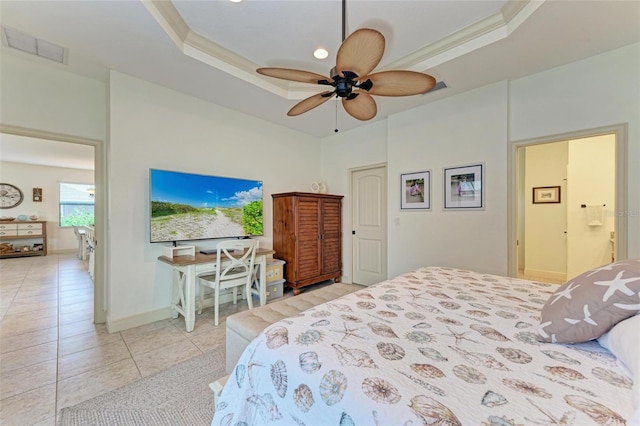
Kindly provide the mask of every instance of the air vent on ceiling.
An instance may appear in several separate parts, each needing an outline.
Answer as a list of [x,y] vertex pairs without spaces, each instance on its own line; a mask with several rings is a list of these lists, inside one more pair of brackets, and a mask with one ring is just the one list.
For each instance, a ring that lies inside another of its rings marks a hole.
[[61,63],[65,63],[65,49],[62,47],[57,45],[22,33],[5,27],[3,30],[6,42],[9,47],[47,59]]

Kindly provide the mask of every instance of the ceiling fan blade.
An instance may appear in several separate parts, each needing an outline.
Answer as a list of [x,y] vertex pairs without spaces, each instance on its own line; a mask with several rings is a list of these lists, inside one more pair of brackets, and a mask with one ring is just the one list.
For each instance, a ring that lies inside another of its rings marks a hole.
[[338,50],[336,62],[336,69],[341,75],[343,71],[351,71],[360,76],[369,74],[379,63],[384,53],[385,45],[385,38],[381,33],[372,29],[365,28],[357,30],[346,38]]
[[256,71],[260,74],[276,78],[293,81],[314,84],[318,84],[318,81],[325,80],[329,80],[327,77],[311,72],[293,69],[281,68],[258,68]]
[[358,92],[358,96],[351,99],[343,98],[342,102],[343,106],[347,113],[358,120],[365,121],[375,117],[377,112],[377,108],[374,98],[367,93]]
[[366,79],[370,79],[373,84],[372,88],[366,92],[371,95],[388,96],[407,96],[425,93],[429,91],[435,86],[436,82],[435,78],[429,75],[422,73],[410,71],[404,71],[385,71],[377,73],[361,78],[362,81],[366,81]]
[[305,99],[301,101],[291,108],[287,114],[289,116],[296,116],[306,112],[324,103],[333,97],[333,92],[324,92],[312,96]]

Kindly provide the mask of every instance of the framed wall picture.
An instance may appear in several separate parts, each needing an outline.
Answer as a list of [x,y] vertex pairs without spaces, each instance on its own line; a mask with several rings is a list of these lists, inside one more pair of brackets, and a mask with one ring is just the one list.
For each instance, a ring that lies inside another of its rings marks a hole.
[[430,171],[422,171],[420,172],[401,174],[401,183],[400,187],[401,195],[401,210],[407,210],[413,209],[430,210],[431,208],[430,200],[431,196],[431,186]]
[[561,191],[560,186],[552,186],[548,187],[533,187],[533,203],[536,204],[557,203],[561,203]]
[[42,202],[42,188],[33,188],[33,193],[32,191],[33,197],[33,202]]
[[449,210],[484,210],[484,163],[470,165],[444,168],[444,209]]

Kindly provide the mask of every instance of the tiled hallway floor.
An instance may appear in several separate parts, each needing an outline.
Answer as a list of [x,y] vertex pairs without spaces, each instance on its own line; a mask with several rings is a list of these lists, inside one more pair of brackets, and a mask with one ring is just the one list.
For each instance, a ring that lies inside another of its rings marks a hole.
[[237,305],[230,303],[221,306],[220,326],[214,327],[211,307],[196,317],[195,331],[186,333],[182,316],[175,320],[164,320],[109,335],[104,325],[93,324],[93,282],[88,275],[85,263],[77,259],[74,254],[51,254],[44,257],[30,257],[0,260],[0,425],[55,425],[57,413],[62,409],[168,368],[178,363],[199,355],[225,343],[225,319],[227,315],[247,308],[246,301],[239,301]]

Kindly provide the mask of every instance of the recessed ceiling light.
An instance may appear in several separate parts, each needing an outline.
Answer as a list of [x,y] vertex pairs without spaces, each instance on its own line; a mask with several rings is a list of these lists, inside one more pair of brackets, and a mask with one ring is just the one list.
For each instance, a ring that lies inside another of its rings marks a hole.
[[244,0],[229,0],[234,3],[239,3],[243,1]]
[[315,58],[320,59],[324,59],[328,57],[328,52],[326,49],[322,48],[319,48],[315,50],[313,54]]

